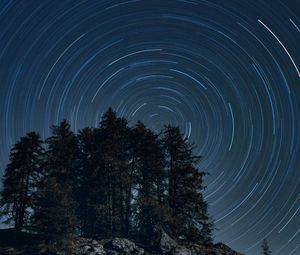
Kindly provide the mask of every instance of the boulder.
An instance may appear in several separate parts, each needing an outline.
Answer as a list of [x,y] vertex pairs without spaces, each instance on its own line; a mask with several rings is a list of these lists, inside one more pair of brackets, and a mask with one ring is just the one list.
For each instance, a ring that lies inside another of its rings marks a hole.
[[173,239],[163,230],[161,230],[161,236],[159,244],[159,247],[162,252],[162,253],[166,254],[179,255],[192,255],[192,254],[191,250],[185,247],[180,245]]
[[144,254],[144,249],[139,247],[133,242],[127,239],[123,238],[115,238],[113,239],[108,241],[104,243],[104,248],[107,249],[108,254],[112,254],[129,255],[140,255]]
[[177,246],[173,251],[173,255],[192,255],[192,254],[191,250],[185,247],[181,246]]
[[85,239],[81,239],[79,244],[76,250],[76,255],[105,255],[107,254],[102,244],[96,240]]
[[240,253],[235,251],[228,246],[222,243],[216,243],[218,244],[214,244],[214,248],[216,255],[243,255]]
[[161,235],[159,243],[160,250],[164,253],[168,253],[171,252],[177,248],[175,247],[179,247],[178,246],[177,242],[173,239],[163,230],[161,230]]

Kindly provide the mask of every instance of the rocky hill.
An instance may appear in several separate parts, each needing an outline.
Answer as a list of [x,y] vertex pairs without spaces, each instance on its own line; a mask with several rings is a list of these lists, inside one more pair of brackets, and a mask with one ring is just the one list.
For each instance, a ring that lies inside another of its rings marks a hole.
[[128,254],[137,255],[155,255],[153,254],[162,255],[241,255],[241,253],[236,252],[227,246],[223,244],[219,243],[214,245],[210,247],[206,247],[198,245],[192,245],[189,247],[187,247],[180,245],[173,240],[166,236],[161,240],[160,245],[155,248],[148,249],[129,240],[128,239],[116,238],[108,240],[103,240],[99,241],[88,239],[79,239],[77,245],[76,244],[77,249],[73,254],[80,255],[130,255]]
[[[148,247],[137,243],[131,240],[123,238],[118,238],[98,240],[85,238],[76,238],[72,245],[72,251],[65,253],[66,252],[55,253],[58,255],[155,255],[153,254],[160,255],[242,255],[224,244],[218,243],[211,246],[205,246],[197,244],[190,244],[186,245],[180,244],[174,240],[167,234],[163,232],[156,246]],[[0,254],[3,255],[49,255],[38,246],[38,237],[27,233],[17,234],[11,230],[0,230]]]

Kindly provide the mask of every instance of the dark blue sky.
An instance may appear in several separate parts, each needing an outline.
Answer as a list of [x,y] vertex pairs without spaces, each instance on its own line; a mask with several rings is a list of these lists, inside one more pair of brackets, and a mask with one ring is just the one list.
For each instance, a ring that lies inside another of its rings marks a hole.
[[155,130],[160,129],[165,122],[179,125],[186,137],[197,145],[196,150],[203,158],[200,168],[211,174],[206,180],[208,186],[205,195],[210,203],[210,212],[216,223],[215,239],[247,254],[258,254],[262,238],[267,237],[274,254],[283,255],[300,254],[300,80],[300,5],[299,1],[197,0],[185,0],[78,1],[74,0],[12,1],[0,0],[0,172],[4,171],[10,149],[19,137],[32,130],[38,131],[44,139],[49,135],[49,126],[67,117],[75,131],[83,127],[97,125],[103,111],[112,106],[120,115],[129,119],[132,125],[139,119]]

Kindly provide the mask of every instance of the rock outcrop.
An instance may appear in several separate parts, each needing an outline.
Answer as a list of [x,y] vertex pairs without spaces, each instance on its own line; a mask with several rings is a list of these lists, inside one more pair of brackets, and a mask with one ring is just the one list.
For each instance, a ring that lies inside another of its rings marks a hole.
[[161,234],[161,236],[159,244],[159,248],[163,254],[182,255],[192,255],[192,251],[189,249],[181,245],[180,245],[173,239],[164,231],[162,231]]
[[166,232],[162,231],[159,246],[161,253],[161,254],[176,255],[243,255],[233,250],[229,247],[224,244],[220,243],[218,243],[214,245],[206,246],[198,244],[188,244],[184,245],[180,244],[170,237]]
[[99,242],[95,240],[91,239],[81,238],[79,238],[76,243],[74,251],[74,254],[83,255],[102,255],[106,254],[106,251],[104,249],[103,245]]
[[122,254],[126,255],[128,254],[137,255],[141,255],[145,253],[143,248],[142,248],[138,246],[133,242],[127,239],[121,238],[116,238],[106,242],[104,240],[104,248],[106,249],[107,253],[107,254],[116,255]]
[[[149,246],[143,245],[131,240],[124,238],[117,238],[97,240],[86,238],[76,238],[73,243],[71,251],[66,253],[64,252],[57,252],[56,255],[242,255],[224,244],[220,243],[208,246],[197,244],[178,242],[168,235],[165,231],[161,231],[157,239],[155,245],[149,243]],[[4,240],[4,236],[0,242],[0,255],[43,255],[47,254],[39,248],[38,241],[38,236],[26,234],[20,236],[6,235],[7,242]]]
[[101,240],[97,241],[92,239],[78,238],[75,246],[74,255],[155,255],[153,254],[160,255],[242,255],[224,244],[220,243],[210,246],[205,246],[197,244],[191,244],[187,247],[177,242],[169,236],[166,232],[162,232],[160,240],[155,252],[153,250],[151,251],[144,248],[132,241],[124,238],[118,238]]
[[82,238],[78,238],[78,239],[74,248],[74,250],[73,254],[80,255],[141,255],[145,254],[145,253],[144,249],[136,245],[134,242],[124,238],[119,238],[99,240],[99,241],[91,239]]

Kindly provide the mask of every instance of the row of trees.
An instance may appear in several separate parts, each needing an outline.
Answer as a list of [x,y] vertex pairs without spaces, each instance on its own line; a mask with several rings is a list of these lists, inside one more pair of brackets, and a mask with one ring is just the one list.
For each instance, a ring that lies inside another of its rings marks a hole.
[[66,240],[75,234],[90,237],[105,238],[118,236],[135,238],[139,241],[149,243],[162,228],[176,238],[195,242],[212,243],[212,223],[207,212],[207,204],[202,195],[204,173],[197,169],[199,158],[193,154],[192,147],[184,138],[177,127],[166,126],[158,136],[139,121],[134,128],[129,128],[126,119],[117,117],[114,110],[110,109],[103,115],[98,128],[86,128],[79,131],[78,135],[74,134],[65,120],[58,125],[52,127],[52,135],[43,143],[38,134],[33,131],[20,139],[11,150],[10,161],[5,171],[0,201],[1,214],[7,223],[13,222],[16,229],[20,231],[25,228],[41,235],[51,243],[56,243],[60,240]]

